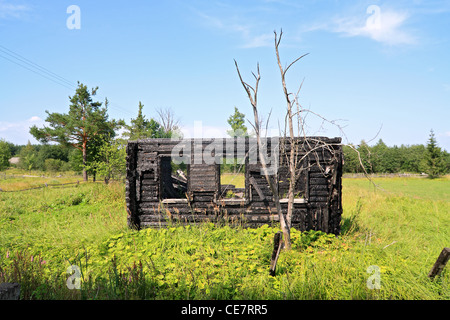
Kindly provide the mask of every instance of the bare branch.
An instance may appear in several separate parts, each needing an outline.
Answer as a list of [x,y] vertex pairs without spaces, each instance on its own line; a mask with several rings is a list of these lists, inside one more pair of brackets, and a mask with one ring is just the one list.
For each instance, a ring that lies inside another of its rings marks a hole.
[[367,143],[368,143],[376,139],[381,131],[383,126],[384,125],[381,125],[378,131],[374,137],[367,141]]
[[[234,60],[236,68],[240,81],[244,88],[253,107],[255,107],[255,102],[249,89],[249,87],[251,88],[242,78],[238,65],[236,60]],[[252,88],[252,89],[253,90],[255,97],[257,93],[255,89]]]
[[284,73],[286,73],[290,67],[296,63],[298,61],[304,57],[310,54],[308,53],[305,54],[299,57],[292,62],[285,68]]

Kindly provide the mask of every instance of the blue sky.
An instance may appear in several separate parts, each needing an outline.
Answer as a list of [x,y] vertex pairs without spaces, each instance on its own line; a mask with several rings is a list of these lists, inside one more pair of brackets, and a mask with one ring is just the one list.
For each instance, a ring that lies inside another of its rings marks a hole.
[[[388,145],[425,144],[432,128],[440,146],[450,152],[450,2],[437,0],[393,1],[293,1],[289,0],[243,1],[60,1],[0,0],[0,137],[16,144],[36,143],[27,131],[31,124],[42,126],[46,117],[45,109],[51,112],[68,112],[69,96],[74,93],[77,81],[99,89],[96,99],[103,101],[106,96],[110,102],[109,117],[128,121],[136,116],[139,100],[144,104],[144,112],[147,117],[157,117],[156,108],[170,108],[179,119],[183,128],[191,131],[197,121],[201,121],[205,136],[222,136],[228,128],[227,119],[236,107],[252,120],[251,107],[237,76],[234,59],[238,62],[243,78],[253,84],[251,72],[260,64],[259,109],[265,119],[271,111],[269,126],[275,131],[284,118],[285,105],[274,49],[274,30],[284,29],[280,48],[281,58],[285,64],[306,53],[310,53],[290,69],[287,78],[290,91],[295,92],[304,80],[299,99],[301,105],[340,125],[343,133],[330,123],[322,127],[320,119],[310,114],[307,119],[308,135],[344,136],[343,143],[358,143],[363,139],[373,144],[380,138]],[[67,22],[73,13],[66,10],[71,4],[80,8],[80,29],[68,29]]]

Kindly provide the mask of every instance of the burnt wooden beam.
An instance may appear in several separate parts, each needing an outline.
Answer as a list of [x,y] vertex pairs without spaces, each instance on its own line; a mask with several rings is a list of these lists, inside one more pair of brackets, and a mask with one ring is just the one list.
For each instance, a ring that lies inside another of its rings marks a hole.
[[266,201],[266,199],[263,192],[259,186],[256,180],[253,176],[250,176],[249,181],[253,187],[254,187],[262,201]]
[[430,271],[428,275],[428,277],[433,278],[441,273],[449,259],[450,259],[450,248],[443,248],[438,258]]
[[275,276],[276,270],[276,266],[277,262],[282,246],[282,232],[280,231],[276,233],[274,237],[274,247],[271,259],[270,268],[269,272],[271,276]]

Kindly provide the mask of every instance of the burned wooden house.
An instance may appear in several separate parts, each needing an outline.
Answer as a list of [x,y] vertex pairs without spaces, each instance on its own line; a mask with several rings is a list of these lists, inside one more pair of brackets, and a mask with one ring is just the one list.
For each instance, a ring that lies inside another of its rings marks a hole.
[[[271,190],[263,173],[256,142],[253,138],[231,138],[227,139],[148,139],[128,142],[127,149],[126,202],[128,214],[128,225],[132,228],[157,227],[166,225],[170,222],[191,223],[206,221],[217,222],[226,221],[252,227],[278,222],[278,218]],[[341,183],[343,156],[340,138],[310,137],[306,138],[296,138],[298,166],[298,176],[295,186],[292,220],[292,226],[300,230],[319,230],[330,233],[339,234],[342,209],[341,200]],[[267,138],[264,145],[268,170],[275,175],[282,209],[287,210],[288,203],[289,173],[287,162],[291,148],[290,139]],[[221,164],[224,159],[234,159],[240,166],[245,177],[245,186],[237,189],[235,185],[221,185]],[[184,163],[186,170],[182,172],[173,170],[174,163]]]

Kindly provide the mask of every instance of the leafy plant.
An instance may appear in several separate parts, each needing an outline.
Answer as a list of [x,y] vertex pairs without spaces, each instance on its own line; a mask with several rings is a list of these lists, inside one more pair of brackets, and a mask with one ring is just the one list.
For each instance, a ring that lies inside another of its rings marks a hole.
[[[375,192],[363,179],[345,179],[343,203],[344,211],[343,218],[354,219],[348,231],[337,237],[320,231],[307,231],[291,230],[292,250],[281,252],[277,265],[277,274],[271,277],[268,270],[273,248],[273,236],[280,229],[277,224],[248,228],[232,225],[217,226],[211,223],[192,225],[172,224],[166,228],[135,231],[127,228],[123,197],[124,183],[97,184],[87,183],[73,188],[32,191],[0,194],[0,281],[19,282],[23,289],[21,299],[239,299],[243,300],[282,299],[449,299],[450,273],[446,270],[432,282],[427,278],[427,274],[447,238],[449,222],[448,179],[377,179],[391,193]],[[366,271],[371,264],[380,267],[381,289],[372,291],[366,287],[369,275]],[[71,265],[77,265],[81,272],[81,289],[68,289],[66,282],[69,276],[66,269]],[[422,194],[428,188],[428,194]]]

